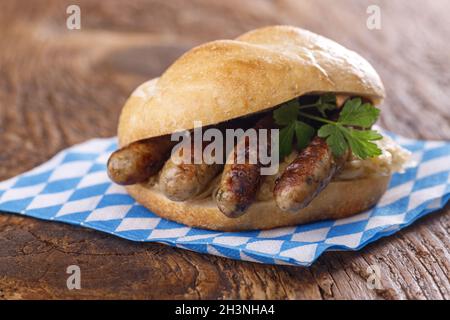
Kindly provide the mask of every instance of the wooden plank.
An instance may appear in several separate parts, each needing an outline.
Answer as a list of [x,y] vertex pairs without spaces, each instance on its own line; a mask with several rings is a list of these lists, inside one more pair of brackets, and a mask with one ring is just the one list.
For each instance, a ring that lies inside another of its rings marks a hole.
[[[146,79],[159,75],[176,57],[196,44],[219,38],[231,38],[255,27],[271,24],[291,24],[301,26],[329,37],[359,52],[372,62],[383,78],[388,94],[380,123],[386,128],[410,137],[432,139],[450,139],[450,102],[448,63],[450,27],[446,14],[450,7],[449,1],[358,1],[354,0],[286,1],[257,0],[253,1],[138,1],[79,1],[82,12],[82,31],[68,31],[65,27],[65,10],[70,1],[9,1],[1,4],[0,15],[0,179],[11,177],[44,162],[61,149],[93,137],[114,136],[119,112],[131,90]],[[4,214],[0,214],[0,298],[178,298],[227,299],[231,298],[316,299],[450,299],[450,293],[450,213],[449,206],[402,231],[356,252],[334,252],[326,254],[310,268],[263,265],[198,254],[157,244],[133,243],[87,229]],[[80,265],[82,272],[82,291],[66,289],[66,267],[72,264]],[[366,27],[366,8],[372,4],[380,5],[382,29],[370,31]],[[374,265],[380,268],[382,289],[372,290],[367,287],[367,268]]]

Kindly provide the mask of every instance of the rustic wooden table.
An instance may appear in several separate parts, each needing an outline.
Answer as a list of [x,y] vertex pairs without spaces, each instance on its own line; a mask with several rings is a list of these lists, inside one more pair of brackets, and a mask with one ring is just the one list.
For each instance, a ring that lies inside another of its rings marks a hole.
[[[27,170],[47,160],[59,150],[92,137],[108,137],[114,135],[119,111],[132,89],[145,80],[158,75],[180,54],[196,44],[218,38],[232,38],[247,30],[269,24],[294,24],[325,35],[359,52],[374,64],[385,82],[387,95],[380,125],[408,137],[432,139],[450,139],[450,43],[449,2],[445,0],[423,1],[330,0],[312,1],[205,1],[158,0],[152,1],[82,1],[77,1],[81,8],[82,30],[66,30],[66,9],[70,1],[1,1],[0,7],[0,179],[5,179]],[[0,213],[0,299],[29,298],[192,298],[227,299],[231,298],[320,299],[384,298],[389,299],[450,299],[450,210],[449,206],[402,231],[356,252],[336,252],[324,254],[311,268],[261,265],[194,253],[157,244],[134,243],[86,229]],[[66,287],[66,267],[72,264],[80,265],[82,272],[82,289],[69,291]],[[371,4],[379,5],[381,12],[381,30],[370,30],[366,27],[367,7]],[[383,289],[369,290],[366,285],[368,265],[379,265]]]

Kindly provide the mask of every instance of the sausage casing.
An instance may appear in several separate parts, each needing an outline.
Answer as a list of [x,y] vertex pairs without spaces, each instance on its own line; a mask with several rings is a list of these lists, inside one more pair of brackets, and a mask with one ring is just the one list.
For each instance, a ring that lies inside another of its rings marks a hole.
[[337,158],[335,158],[325,140],[319,137],[315,137],[311,142],[309,146],[304,149],[300,153],[286,169],[280,177],[275,181],[274,194],[275,200],[277,205],[281,210],[295,212],[307,206],[329,183],[334,175],[341,170],[346,159],[347,155]]
[[159,137],[141,140],[134,142],[112,153],[107,164],[108,174],[111,179],[115,182],[122,185],[129,185],[143,182],[158,172],[168,157],[171,149],[174,144],[168,136]]
[[223,165],[214,163],[212,164],[208,164],[204,162],[198,164],[194,163],[194,143],[191,144],[191,155],[190,162],[182,161],[182,157],[183,149],[178,150],[179,163],[173,160],[172,157],[167,160],[163,167],[159,178],[159,182],[161,190],[168,198],[174,201],[184,201],[193,198],[204,190],[212,179],[219,173],[223,166]]
[[[245,211],[254,201],[261,181],[261,164],[259,160],[253,164],[247,161],[252,158],[258,158],[258,149],[254,150],[250,150],[249,146],[248,137],[244,136],[237,144],[228,157],[233,157],[231,161],[229,159],[224,167],[219,186],[215,194],[215,200],[220,211],[230,218],[240,217]],[[273,127],[272,115],[269,115],[258,121],[253,129],[269,129]],[[238,157],[237,152],[239,143],[244,148],[245,158],[245,163],[241,164],[236,161]],[[270,149],[271,140],[269,135],[266,148]],[[252,154],[256,152],[256,155]]]

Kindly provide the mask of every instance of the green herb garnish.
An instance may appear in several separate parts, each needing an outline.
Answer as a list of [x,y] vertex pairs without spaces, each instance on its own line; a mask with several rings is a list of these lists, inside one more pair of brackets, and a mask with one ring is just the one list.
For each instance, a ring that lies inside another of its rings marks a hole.
[[324,117],[326,117],[326,113],[324,112],[336,109],[336,97],[334,94],[330,93],[325,93],[327,94],[322,95],[315,104],[317,109],[321,114]]
[[283,158],[291,153],[294,136],[296,137],[297,145],[299,149],[305,148],[309,143],[315,133],[315,129],[311,126],[304,122],[297,120],[300,111],[298,101],[292,101],[286,104],[274,111],[273,115],[276,123],[282,127],[279,138],[280,158]]
[[[274,111],[273,115],[276,123],[281,127],[280,134],[280,159],[290,154],[292,150],[293,140],[295,135],[298,149],[304,149],[316,133],[314,128],[308,124],[300,120],[303,117],[323,123],[317,131],[319,137],[325,138],[334,155],[341,157],[349,148],[355,156],[362,159],[381,155],[381,151],[373,141],[382,139],[381,134],[374,130],[369,129],[377,120],[381,111],[369,103],[362,103],[361,99],[357,98],[347,100],[336,122],[325,118],[327,111],[336,109],[336,98],[334,94],[324,94],[316,103],[309,105],[299,105],[297,100],[290,101]],[[302,111],[301,110],[315,107],[323,117],[316,116]]]

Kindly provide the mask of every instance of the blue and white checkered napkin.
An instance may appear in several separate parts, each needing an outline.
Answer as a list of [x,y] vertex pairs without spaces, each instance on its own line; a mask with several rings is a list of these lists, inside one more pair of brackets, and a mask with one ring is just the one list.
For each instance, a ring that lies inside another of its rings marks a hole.
[[405,174],[394,174],[389,189],[374,209],[346,219],[323,221],[295,227],[287,227],[264,231],[238,232],[219,232],[192,228],[160,218],[137,203],[125,192],[124,188],[111,182],[106,175],[106,163],[110,153],[116,149],[116,139],[94,139],[62,151],[46,163],[26,173],[0,183],[0,211],[17,213],[42,219],[60,221],[99,230],[134,241],[160,242],[198,252],[224,256],[229,258],[274,264],[311,265],[325,250],[356,250],[382,237],[393,233],[429,213],[443,207],[450,198],[450,142],[425,141],[411,140],[391,135],[401,145],[413,152],[413,158],[419,165],[408,169]]

